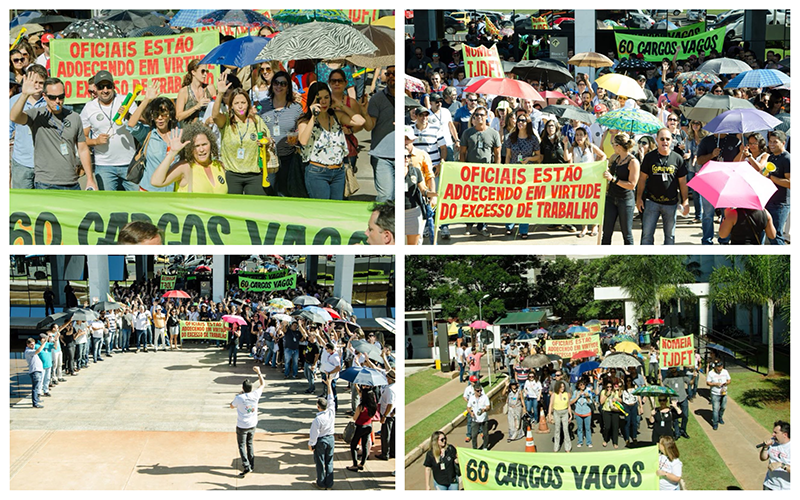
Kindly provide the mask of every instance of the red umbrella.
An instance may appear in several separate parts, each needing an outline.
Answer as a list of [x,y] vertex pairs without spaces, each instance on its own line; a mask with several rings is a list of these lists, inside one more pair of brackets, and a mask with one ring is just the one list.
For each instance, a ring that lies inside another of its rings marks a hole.
[[651,319],[647,321],[646,321],[645,325],[651,325],[655,324],[662,325],[664,324],[664,320],[660,319]]
[[323,309],[329,313],[334,319],[341,319],[341,317],[339,313],[333,309],[329,307],[324,307]]
[[576,353],[570,358],[574,360],[586,358],[597,356],[597,352],[589,350],[585,350]]
[[472,84],[465,89],[465,92],[472,93],[515,97],[519,98],[530,99],[536,101],[544,101],[541,95],[529,84],[523,81],[506,78],[484,78]]
[[563,98],[567,98],[570,105],[571,104],[577,106],[577,104],[562,93],[557,91],[545,91],[540,93],[547,103],[551,104],[559,99]]
[[207,267],[209,266],[202,265],[195,268],[195,272],[211,272],[211,268]]
[[190,298],[190,295],[183,291],[179,290],[172,290],[167,292],[162,295],[163,298]]

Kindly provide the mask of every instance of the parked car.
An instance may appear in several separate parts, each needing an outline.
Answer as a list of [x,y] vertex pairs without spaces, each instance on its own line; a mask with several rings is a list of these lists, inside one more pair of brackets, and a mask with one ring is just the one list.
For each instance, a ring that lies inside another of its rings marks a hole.
[[459,20],[449,15],[444,15],[444,27],[445,33],[452,35],[460,31],[466,31],[466,25]]
[[707,10],[703,9],[691,9],[686,11],[687,15],[687,20],[694,22],[698,22],[704,20],[709,24],[711,24],[716,21],[716,16],[707,14]]
[[628,12],[629,21],[626,22],[626,26],[635,28],[646,29],[650,28],[656,22],[648,15],[640,10],[632,10]]
[[681,15],[682,9],[670,9],[672,10],[664,9],[650,9],[648,10],[650,17],[654,18],[658,18],[667,17],[667,15],[672,17]]
[[470,13],[466,11],[451,11],[449,12],[445,12],[445,15],[451,16],[456,20],[461,22],[465,25],[469,23],[471,19]]
[[[734,21],[726,25],[726,32],[725,36],[727,40],[734,41],[743,41],[744,21],[745,19],[743,11],[741,16],[740,16]],[[772,10],[767,13],[766,22],[769,25],[777,24],[789,26],[789,17],[786,10]]]

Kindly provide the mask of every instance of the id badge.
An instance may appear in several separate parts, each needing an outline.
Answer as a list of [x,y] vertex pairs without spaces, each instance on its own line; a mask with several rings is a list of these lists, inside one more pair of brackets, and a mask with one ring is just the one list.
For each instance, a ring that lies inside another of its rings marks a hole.
[[669,174],[663,173],[662,174],[662,181],[664,182],[668,182],[669,180]]
[[277,124],[273,127],[273,135],[275,136],[279,136],[280,134],[280,126],[281,125]]
[[440,462],[440,470],[444,471],[446,466],[447,465],[443,462]]
[[65,156],[66,156],[69,154],[69,150],[67,144],[64,142],[62,142],[60,146],[61,154]]
[[237,154],[237,158],[240,159],[240,160],[245,158],[245,149],[243,148],[239,148]]
[[666,422],[662,421],[661,420],[660,425],[662,428],[665,427],[665,423]]

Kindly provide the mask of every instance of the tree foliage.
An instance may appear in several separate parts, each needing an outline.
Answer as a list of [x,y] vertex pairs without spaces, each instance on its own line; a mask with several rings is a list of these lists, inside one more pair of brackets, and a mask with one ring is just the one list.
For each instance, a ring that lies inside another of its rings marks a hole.
[[696,296],[683,284],[695,282],[696,276],[687,264],[687,257],[675,255],[633,255],[625,257],[615,269],[615,285],[622,287],[633,301],[640,317],[648,316],[656,318],[661,317],[661,303],[667,303],[671,308],[679,300],[695,300]]

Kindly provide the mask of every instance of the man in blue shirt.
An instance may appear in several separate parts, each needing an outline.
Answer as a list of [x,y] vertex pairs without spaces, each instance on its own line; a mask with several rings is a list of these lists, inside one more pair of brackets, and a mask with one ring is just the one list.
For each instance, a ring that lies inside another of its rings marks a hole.
[[[34,189],[34,151],[33,140],[30,128],[26,125],[20,125],[10,120],[10,139],[13,138],[14,144],[11,159],[11,174],[12,178],[11,187],[15,189]],[[45,107],[45,100],[43,96],[43,84],[47,77],[47,70],[42,65],[33,65],[27,70],[26,78],[34,82],[36,92],[27,98],[23,110],[24,111],[34,107]],[[21,94],[17,94],[10,99],[9,109],[21,98]]]

